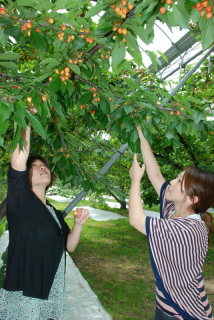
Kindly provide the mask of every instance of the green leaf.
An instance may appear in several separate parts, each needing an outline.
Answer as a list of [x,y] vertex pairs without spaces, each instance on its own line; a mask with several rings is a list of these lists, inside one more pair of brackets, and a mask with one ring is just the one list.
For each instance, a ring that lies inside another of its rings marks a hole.
[[187,100],[193,102],[197,104],[201,104],[201,100],[196,98],[192,96],[188,96],[184,98]]
[[129,71],[131,74],[135,72],[134,71],[129,61],[125,60],[123,64],[125,70]]
[[45,79],[49,77],[51,74],[52,76],[53,71],[52,70],[47,73],[43,74],[36,79],[37,80],[39,80],[41,82]]
[[214,136],[213,136],[206,142],[207,146],[209,146],[210,147],[214,145]]
[[140,52],[134,52],[133,57],[139,68],[141,67],[143,63],[142,60],[142,56]]
[[199,133],[199,131],[204,131],[205,130],[205,126],[203,121],[201,119],[196,125],[196,129]]
[[166,136],[168,140],[172,139],[174,136],[173,132],[166,132]]
[[172,12],[168,10],[167,11],[164,16],[165,16],[165,19],[166,23],[168,26],[171,32],[173,33],[172,27],[177,25],[176,22],[173,12]]
[[[0,27],[3,27],[8,24],[9,20],[8,22],[8,19],[2,16],[0,16]],[[5,31],[3,30],[2,30],[3,32]]]
[[44,11],[46,12],[51,9],[52,9],[54,5],[53,6],[53,2],[52,4],[49,0],[37,0],[43,8]]
[[50,101],[53,106],[58,114],[64,118],[64,114],[62,109],[61,104],[51,97]]
[[5,46],[6,48],[6,46],[9,36],[5,35],[4,33],[4,29],[1,29],[0,32],[0,42],[4,48]]
[[126,42],[128,47],[129,47],[130,51],[140,52],[138,43],[136,39],[130,35],[131,36],[125,36],[124,34],[124,38],[128,41]]
[[73,81],[68,80],[70,81],[65,82],[67,83],[67,90],[69,95],[71,96],[75,90],[75,88],[72,82]]
[[12,144],[12,150],[14,151],[16,149],[17,145],[20,141],[21,137],[21,127],[17,125],[15,125],[15,130],[13,139]]
[[164,91],[160,89],[154,89],[153,91],[158,93],[167,98],[167,99],[171,99],[171,97],[167,91]]
[[87,11],[86,16],[85,14],[85,18],[89,18],[96,15],[101,11],[105,9],[107,5],[102,3],[97,3],[97,4]]
[[120,42],[116,42],[115,46],[113,47],[112,54],[112,67],[115,68],[125,59],[125,45],[121,40]]
[[79,37],[77,38],[75,38],[72,42],[73,51],[74,50],[78,50],[85,45],[85,40]]
[[150,33],[149,32],[147,29],[141,26],[138,26],[134,28],[134,30],[140,38],[145,44],[149,44],[150,43],[149,36]]
[[138,138],[138,132],[136,128],[135,129],[131,131],[131,139],[132,143],[136,143],[136,142]]
[[194,22],[192,23],[196,23],[195,24],[199,22],[199,20],[202,21],[201,18],[201,14],[195,7],[195,9],[190,11],[190,19]]
[[25,110],[26,114],[27,117],[35,131],[45,140],[46,138],[46,134],[42,126],[38,120],[27,110]]
[[156,72],[158,71],[157,66],[156,54],[154,52],[147,50],[145,51],[148,53],[152,63],[154,67]]
[[21,28],[20,30],[20,27],[15,26],[11,25],[8,25],[4,30],[4,32],[6,35],[15,37],[19,36],[20,32]]
[[45,58],[47,59],[43,59],[40,63],[40,65],[52,63],[56,63],[60,64],[60,62],[53,58]]
[[109,32],[112,30],[112,24],[111,26],[105,27],[101,29],[96,30],[94,34],[99,37],[103,37],[104,36]]
[[0,103],[0,114],[2,115],[2,119],[3,121],[9,119],[10,116],[12,111],[14,111],[10,109],[9,106],[3,103]]
[[55,6],[54,9],[56,10],[61,9],[65,9],[67,5],[69,2],[69,0],[58,0],[54,2]]
[[127,78],[126,77],[125,81],[132,91],[133,90],[139,89],[140,91],[141,88],[134,80]]
[[13,121],[14,121],[20,125],[18,126],[25,128],[26,130],[27,126],[24,119],[25,119],[25,109],[26,107],[24,102],[22,101],[20,101],[15,103],[15,111],[12,117]]
[[4,139],[1,135],[0,137],[0,146],[3,147],[4,147]]
[[197,4],[198,2],[198,0],[187,0],[189,1],[185,1],[185,7],[188,12],[190,11],[191,7]]
[[81,182],[81,184],[84,190],[87,191],[90,189],[90,181],[86,180],[85,180]]
[[60,87],[61,81],[59,77],[58,77],[53,80],[52,81],[49,85],[49,88],[55,92],[57,92],[58,91]]
[[187,128],[186,124],[182,122],[183,123],[179,123],[176,127],[176,129],[181,135],[184,131],[185,133],[186,128]]
[[[0,115],[0,124],[1,122],[0,129],[0,133],[1,135],[6,133],[7,130],[9,125],[9,121],[5,121],[6,117],[5,119]],[[4,119],[4,121],[2,120]]]
[[21,56],[21,55],[14,52],[5,52],[1,54],[0,55],[0,60],[16,60],[20,58]]
[[165,54],[158,50],[157,51],[164,60],[168,63],[168,60]]
[[133,112],[135,108],[133,106],[125,105],[124,106],[124,112],[125,110],[126,114],[129,114]]
[[29,7],[34,7],[35,3],[35,0],[17,0],[17,6],[19,7],[20,5],[20,7],[24,6]]
[[67,89],[67,85],[63,82],[65,81],[61,81],[60,85],[60,89],[62,93],[62,95],[65,95]]
[[103,97],[101,95],[100,100],[100,107],[104,114],[107,114],[109,110],[109,104],[107,100]]
[[214,40],[214,21],[213,17],[210,19],[202,19],[203,23],[201,23],[201,41],[203,49],[204,50],[210,47],[212,44]]
[[17,112],[13,114],[11,119],[17,124],[21,127],[27,129],[27,125],[24,119],[23,119],[19,116],[18,112]]
[[32,46],[38,49],[40,49],[44,51],[47,49],[47,43],[44,37],[39,33],[35,31],[32,31],[30,37],[30,41]]
[[186,28],[189,29],[189,17],[188,13],[183,5],[179,4],[173,6],[173,12],[174,18],[177,24],[178,25],[182,28]]
[[91,101],[93,97],[93,93],[92,92],[88,92],[84,94],[80,97],[80,98],[78,102],[78,106],[82,105],[83,104]]
[[193,115],[193,119],[196,125],[197,124],[198,124],[200,120],[202,120],[204,117],[204,111],[196,110]]
[[0,66],[1,66],[8,69],[17,69],[17,65],[15,63],[11,62],[1,62],[0,60]]
[[70,68],[72,70],[79,75],[81,74],[81,72],[80,68],[76,65],[69,63],[68,65]]

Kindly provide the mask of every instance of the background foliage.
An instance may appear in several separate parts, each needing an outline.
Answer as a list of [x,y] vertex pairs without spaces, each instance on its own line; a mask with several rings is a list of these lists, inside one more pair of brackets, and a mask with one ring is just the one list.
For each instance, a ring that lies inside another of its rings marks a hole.
[[[136,125],[140,124],[162,166],[167,178],[174,172],[191,163],[212,168],[212,158],[214,138],[213,118],[213,73],[209,71],[206,62],[196,76],[192,77],[182,90],[171,99],[167,84],[149,72],[144,66],[138,39],[147,44],[152,43],[154,36],[154,24],[157,19],[170,28],[176,26],[190,30],[201,42],[204,49],[210,48],[214,39],[214,18],[202,17],[200,11],[196,10],[197,0],[188,1],[180,0],[171,3],[155,0],[119,2],[112,0],[97,1],[45,0],[0,1],[0,119],[1,177],[5,180],[5,172],[11,150],[11,139],[13,150],[18,142],[22,145],[20,131],[30,121],[33,128],[31,151],[45,156],[63,184],[69,183],[71,187],[81,187],[87,190],[112,192],[123,207],[129,185],[127,174],[133,152],[139,152],[139,144]],[[111,169],[108,178],[104,177],[97,178],[96,173],[123,143],[128,143],[129,149],[122,157],[120,162]],[[156,203],[156,198],[148,185],[144,199],[150,204]],[[147,51],[156,70],[160,62],[155,52]],[[36,116],[31,115],[28,109],[33,106],[39,111]],[[164,7],[166,12],[162,15],[159,9]],[[209,0],[207,4],[213,7],[213,1]],[[127,60],[127,53],[132,57]],[[213,60],[211,66],[213,71]]]

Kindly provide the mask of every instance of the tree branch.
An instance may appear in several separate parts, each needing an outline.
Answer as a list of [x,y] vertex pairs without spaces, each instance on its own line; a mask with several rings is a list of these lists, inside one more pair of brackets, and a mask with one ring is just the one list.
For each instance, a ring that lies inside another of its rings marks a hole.
[[196,167],[198,166],[198,162],[195,157],[194,153],[191,151],[189,146],[184,139],[180,134],[176,132],[176,134],[178,137],[181,144],[182,144],[189,154],[190,155],[193,162]]

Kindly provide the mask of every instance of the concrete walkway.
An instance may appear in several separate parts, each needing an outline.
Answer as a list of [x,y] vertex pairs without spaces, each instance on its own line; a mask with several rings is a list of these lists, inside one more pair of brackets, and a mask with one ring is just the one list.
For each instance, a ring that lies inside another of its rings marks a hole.
[[[90,214],[90,218],[97,221],[104,221],[122,219],[127,219],[127,217],[125,217],[119,214],[113,212],[107,211],[102,210],[93,208],[88,206],[85,206],[81,208],[86,208],[89,210]],[[144,211],[146,215],[147,216],[155,218],[159,218],[160,216],[161,215],[157,212],[146,210],[144,210]],[[76,210],[76,206],[75,208],[72,210]]]

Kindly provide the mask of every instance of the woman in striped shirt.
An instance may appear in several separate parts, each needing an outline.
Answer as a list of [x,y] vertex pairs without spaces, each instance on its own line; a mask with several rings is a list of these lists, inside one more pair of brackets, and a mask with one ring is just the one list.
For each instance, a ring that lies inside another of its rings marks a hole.
[[[163,177],[149,144],[145,138],[140,127],[137,126],[144,163],[141,168],[137,161],[137,154],[134,155],[133,163],[130,170],[131,184],[129,203],[129,220],[130,224],[143,234],[147,235],[150,253],[151,262],[156,281],[156,307],[155,320],[177,319],[184,320],[208,320],[213,319],[211,306],[208,301],[206,293],[204,289],[202,269],[208,247],[208,241],[210,234],[213,230],[213,218],[211,214],[207,213],[207,209],[214,205],[214,174],[194,167],[189,167],[168,184]],[[160,219],[145,216],[142,204],[140,192],[140,181],[143,176],[145,169],[152,184],[160,198]]]

